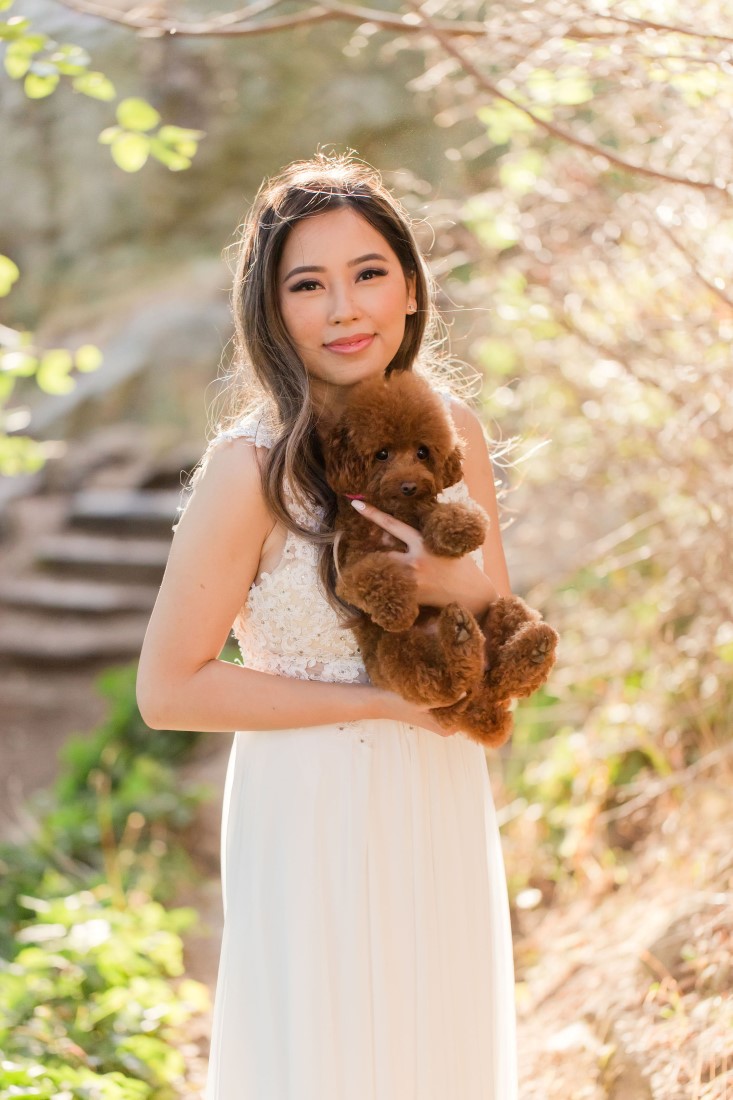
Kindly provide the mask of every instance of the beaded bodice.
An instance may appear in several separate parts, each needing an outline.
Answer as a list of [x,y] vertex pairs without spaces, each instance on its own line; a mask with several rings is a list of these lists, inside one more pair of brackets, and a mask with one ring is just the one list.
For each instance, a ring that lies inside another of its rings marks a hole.
[[[341,626],[338,617],[320,588],[318,577],[318,547],[295,533],[288,532],[280,560],[270,572],[262,572],[252,585],[232,627],[245,666],[261,671],[298,678],[335,682],[369,682],[353,631]],[[245,438],[265,448],[273,444],[272,432],[256,409],[245,416],[233,427],[218,434],[210,446],[223,439]],[[321,518],[318,508],[308,512],[295,497],[286,480],[283,493],[290,513],[299,524],[308,529],[317,529]],[[462,481],[440,493],[440,501],[456,501],[469,498],[466,484]],[[482,565],[481,549],[472,552],[476,562]]]

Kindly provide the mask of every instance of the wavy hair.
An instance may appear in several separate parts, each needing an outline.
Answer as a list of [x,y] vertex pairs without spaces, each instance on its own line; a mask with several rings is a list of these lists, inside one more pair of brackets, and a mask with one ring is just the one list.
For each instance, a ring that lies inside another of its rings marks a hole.
[[[240,229],[239,239],[233,246],[235,260],[231,304],[234,324],[233,357],[225,393],[231,411],[217,424],[217,434],[257,408],[275,440],[260,465],[263,493],[272,515],[287,529],[319,545],[318,576],[324,594],[345,625],[354,622],[354,609],[340,600],[335,591],[336,571],[333,549],[336,496],[327,483],[316,433],[309,375],[283,321],[278,296],[278,268],[287,236],[297,222],[335,209],[348,208],[362,216],[384,238],[398,258],[405,278],[414,277],[417,311],[406,315],[403,340],[384,373],[417,369],[434,383],[459,394],[467,388],[448,358],[438,354],[440,321],[434,303],[434,288],[429,269],[416,240],[409,215],[384,184],[379,173],[352,153],[331,155],[320,152],[312,159],[292,162],[276,176],[263,182]],[[320,509],[323,519],[312,528],[301,526],[288,511],[285,482],[298,502],[311,513]],[[186,488],[191,490],[204,468],[215,436]]]

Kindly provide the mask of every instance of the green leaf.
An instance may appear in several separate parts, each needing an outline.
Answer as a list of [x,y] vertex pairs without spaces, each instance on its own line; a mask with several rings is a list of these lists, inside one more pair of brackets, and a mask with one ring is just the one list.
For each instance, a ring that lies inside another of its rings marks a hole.
[[516,194],[522,195],[530,192],[535,188],[540,177],[544,163],[542,155],[535,150],[530,149],[524,151],[521,155],[505,158],[500,166],[499,173],[501,183],[509,190]]
[[171,1083],[185,1072],[185,1063],[182,1055],[161,1040],[153,1036],[133,1035],[122,1041],[117,1048],[116,1053],[123,1065],[152,1083],[159,1085]]
[[0,473],[4,476],[16,476],[22,473],[29,473],[41,469],[45,462],[41,443],[26,436],[15,436],[5,437],[0,434]]
[[150,153],[157,159],[173,171],[183,170],[191,166],[191,161],[189,157],[185,156],[169,147],[155,137],[151,137],[149,141]]
[[111,145],[117,136],[123,132],[120,127],[116,126],[106,127],[99,135],[98,140],[99,143]]
[[[7,401],[15,386],[15,379],[13,375],[9,373],[2,373],[0,370],[0,405]],[[0,439],[2,439],[2,435],[0,432]]]
[[35,373],[38,365],[38,361],[36,357],[28,353],[20,351],[11,351],[0,354],[0,370],[7,372],[15,377],[30,377]]
[[18,266],[7,256],[0,254],[0,297],[5,296],[9,293],[13,285],[19,277],[20,273]]
[[85,71],[91,60],[90,55],[82,47],[69,43],[63,43],[51,55],[50,60],[55,64],[60,72],[65,75],[75,75]]
[[72,83],[72,89],[90,97],[104,101],[110,101],[116,97],[116,91],[114,85],[102,72],[90,71],[75,77]]
[[[20,79],[30,70],[35,68],[32,60],[34,55],[46,46],[48,40],[46,35],[33,34],[21,35],[8,45],[4,62],[4,66],[9,76],[13,79]],[[53,66],[48,73],[56,72]],[[13,37],[4,34],[3,37]]]
[[58,395],[70,392],[74,387],[74,381],[68,376],[73,364],[72,356],[67,349],[51,349],[43,354],[36,376],[36,380],[40,388],[49,394]]
[[[161,127],[156,136],[164,145],[186,158],[192,158],[197,152],[199,140],[206,136],[204,131],[189,129],[170,125],[166,125]],[[154,154],[165,163],[163,155]]]
[[59,82],[59,74],[41,76],[33,72],[29,72],[24,81],[24,90],[29,99],[39,99],[52,94]]
[[149,138],[141,134],[124,132],[115,136],[111,145],[111,154],[118,167],[127,172],[136,172],[146,163],[149,153]]
[[498,375],[503,376],[511,374],[517,369],[518,361],[517,353],[513,345],[508,341],[495,338],[489,338],[481,342],[478,353],[482,364],[486,367],[489,377]]
[[101,364],[103,360],[103,356],[100,349],[96,345],[87,344],[78,348],[74,356],[76,369],[84,373],[96,370]]
[[0,11],[8,10],[13,4],[14,0],[0,0]]
[[493,251],[502,251],[511,247],[520,239],[519,228],[505,212],[500,209],[494,210],[481,201],[478,196],[465,202],[462,212],[463,219],[482,244]]
[[159,130],[157,136],[163,141],[179,148],[181,142],[185,142],[192,141],[196,142],[206,136],[206,131],[184,128],[172,125],[164,125]]
[[10,19],[6,22],[0,23],[0,38],[9,41],[15,40],[24,36],[25,32],[31,25],[30,20],[15,16]]
[[496,144],[507,144],[515,134],[531,132],[535,126],[534,121],[518,108],[513,105],[497,99],[491,106],[481,107],[477,112],[478,119],[483,123],[492,142]]
[[23,56],[14,57],[7,53],[4,62],[4,67],[11,79],[21,79],[28,71],[31,63],[30,58]]
[[121,101],[117,108],[116,114],[118,121],[123,128],[134,131],[147,131],[152,129],[160,123],[160,114],[143,98],[132,97]]
[[16,37],[8,47],[8,53],[14,56],[24,56],[31,57],[45,48],[49,40],[45,34],[33,33],[31,34],[22,34]]

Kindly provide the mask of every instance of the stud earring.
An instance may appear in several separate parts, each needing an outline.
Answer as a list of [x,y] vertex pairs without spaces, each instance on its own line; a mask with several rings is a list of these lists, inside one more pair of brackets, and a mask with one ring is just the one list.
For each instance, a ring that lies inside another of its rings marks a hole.
[[417,306],[413,303],[409,303],[407,308],[407,312],[411,313],[415,311],[416,307]]

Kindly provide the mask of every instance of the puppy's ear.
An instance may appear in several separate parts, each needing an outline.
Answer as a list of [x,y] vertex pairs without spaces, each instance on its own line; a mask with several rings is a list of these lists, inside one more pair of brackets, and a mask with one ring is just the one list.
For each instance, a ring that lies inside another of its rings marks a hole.
[[326,470],[329,478],[336,474],[343,465],[348,452],[350,433],[347,424],[338,424],[329,428],[321,427],[321,442]]
[[358,492],[364,479],[365,467],[363,458],[359,455],[355,446],[351,430],[347,424],[339,424],[322,442],[327,477],[334,492]]
[[462,463],[464,456],[464,452],[458,443],[448,455],[443,465],[442,473],[443,481],[443,488],[445,488],[459,482],[462,476]]

